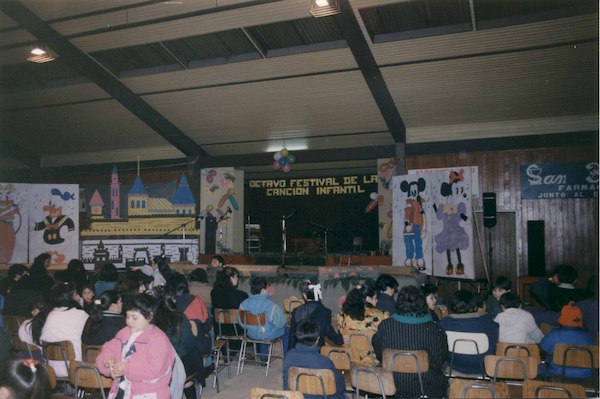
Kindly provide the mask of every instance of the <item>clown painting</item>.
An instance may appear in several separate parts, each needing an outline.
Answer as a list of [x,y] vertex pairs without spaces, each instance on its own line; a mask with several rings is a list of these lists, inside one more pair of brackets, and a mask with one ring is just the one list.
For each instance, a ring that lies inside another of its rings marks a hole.
[[16,242],[17,234],[21,229],[23,221],[19,203],[15,202],[16,188],[14,184],[7,183],[5,184],[0,184],[0,263],[9,264],[13,258]]

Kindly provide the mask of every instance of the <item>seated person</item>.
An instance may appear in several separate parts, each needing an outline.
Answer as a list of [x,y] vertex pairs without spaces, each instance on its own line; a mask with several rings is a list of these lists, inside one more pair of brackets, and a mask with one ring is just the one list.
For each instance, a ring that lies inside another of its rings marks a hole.
[[538,327],[532,315],[525,310],[521,309],[521,300],[517,294],[511,292],[507,292],[500,297],[500,303],[503,311],[497,315],[494,320],[499,326],[499,341],[509,343],[539,343],[544,336],[542,332]]
[[503,276],[497,276],[494,280],[492,290],[492,295],[489,296],[487,300],[487,311],[491,316],[493,318],[497,316],[502,310],[500,303],[500,297],[507,292],[511,292],[512,286],[512,282],[507,277]]
[[[447,358],[448,353],[447,338],[443,329],[433,321],[426,303],[423,291],[414,286],[405,286],[399,290],[396,311],[391,317],[381,322],[377,332],[372,338],[372,342],[377,358],[382,361],[384,349],[413,350],[427,350],[429,362],[429,370],[423,374],[423,380],[426,396],[433,398],[437,398],[445,396],[448,384],[442,368]],[[415,374],[399,373],[394,373],[394,379],[397,390],[396,397],[418,398],[420,394],[420,387]]]
[[115,337],[118,332],[126,326],[125,317],[122,313],[123,307],[123,302],[120,294],[114,290],[106,290],[94,301],[94,305],[89,313],[90,315],[85,325],[82,336],[82,343],[90,345],[101,345]]
[[[484,357],[489,354],[495,354],[498,340],[498,326],[493,320],[489,314],[478,310],[484,303],[484,298],[465,290],[459,290],[453,296],[450,306],[450,314],[438,322],[441,327],[447,332],[451,331],[469,333],[482,333],[486,335],[488,339],[489,346],[487,351],[479,355],[455,354],[454,357],[453,369],[463,373],[473,374],[477,374],[481,373],[481,367]],[[452,346],[448,349],[452,352]],[[448,359],[450,363],[450,356]]]
[[52,395],[52,391],[48,374],[44,366],[34,359],[8,359],[0,362],[0,398],[7,399],[19,399],[23,398],[34,399],[43,399],[48,398]]
[[375,287],[378,292],[377,303],[376,307],[380,310],[391,314],[395,313],[396,303],[394,296],[396,294],[399,284],[395,278],[388,274],[381,274],[375,282]]
[[[251,296],[242,302],[239,306],[239,311],[244,310],[256,315],[264,313],[266,317],[266,323],[264,326],[244,325],[238,315],[239,322],[246,330],[249,337],[253,339],[268,340],[284,337],[284,341],[288,341],[285,336],[285,316],[281,308],[272,301],[267,291],[267,280],[263,277],[253,277],[250,282]],[[260,344],[259,352],[265,353],[266,349]],[[287,342],[283,343],[284,349],[287,345]]]
[[341,345],[344,343],[343,336],[335,331],[331,323],[331,311],[323,305],[321,301],[322,297],[321,286],[315,278],[314,280],[306,280],[302,282],[301,287],[305,303],[297,308],[292,312],[288,342],[288,350],[293,349],[296,344],[296,340],[295,336],[297,327],[300,322],[309,318],[316,322],[319,327],[319,336],[318,347],[325,345],[325,337],[327,337],[337,345]]
[[[585,291],[574,287],[578,276],[577,271],[572,267],[565,264],[561,264],[556,267],[551,277],[547,279],[543,279],[536,282],[530,288],[532,294],[547,310],[555,312],[561,311],[562,307],[571,301],[579,301],[585,299],[586,295]],[[548,320],[541,320],[546,322]]]
[[[289,368],[293,366],[314,369],[328,369],[332,371],[334,375],[336,384],[336,394],[327,396],[327,398],[340,399],[346,398],[345,393],[345,382],[343,377],[336,369],[332,361],[327,357],[320,354],[320,347],[318,343],[320,339],[320,330],[319,325],[313,320],[308,318],[298,323],[295,333],[296,346],[286,353],[283,366],[283,390],[289,390],[288,375]],[[324,397],[321,395],[306,395],[305,393],[304,398],[309,399],[318,399]]]
[[431,283],[426,283],[422,285],[421,290],[425,298],[431,316],[433,320],[437,322],[442,318],[448,316],[448,310],[446,305],[439,303],[437,292],[439,291],[436,285]]
[[[543,351],[548,354],[546,360],[546,365],[540,365],[540,374],[544,377],[551,375],[562,375],[562,367],[553,364],[554,345],[561,344],[594,345],[594,340],[583,328],[583,315],[581,309],[576,306],[574,302],[571,302],[562,308],[558,321],[561,328],[554,329],[540,341],[540,345]],[[564,374],[568,377],[581,378],[588,378],[592,376],[591,370],[580,368],[567,367]]]

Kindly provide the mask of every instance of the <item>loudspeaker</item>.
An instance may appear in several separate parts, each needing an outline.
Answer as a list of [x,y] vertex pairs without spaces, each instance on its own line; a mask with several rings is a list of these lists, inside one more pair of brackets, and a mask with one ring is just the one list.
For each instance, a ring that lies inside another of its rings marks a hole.
[[496,193],[492,192],[483,193],[483,223],[485,227],[491,228],[495,226],[497,222],[496,213]]
[[544,276],[546,267],[545,260],[545,221],[528,221],[527,226],[528,261],[528,276]]
[[212,214],[208,213],[205,220],[205,254],[216,254],[216,234],[218,223],[216,218]]

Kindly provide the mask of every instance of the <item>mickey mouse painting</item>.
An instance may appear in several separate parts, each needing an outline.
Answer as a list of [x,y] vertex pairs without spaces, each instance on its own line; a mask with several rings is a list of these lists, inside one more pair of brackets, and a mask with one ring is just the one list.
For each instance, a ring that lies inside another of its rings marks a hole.
[[425,270],[425,260],[423,256],[423,248],[422,233],[424,233],[425,221],[425,213],[423,209],[423,204],[425,201],[420,194],[425,190],[426,182],[424,178],[420,178],[416,181],[402,181],[400,185],[401,191],[407,193],[406,206],[404,209],[404,219],[403,236],[406,249],[406,254],[405,265],[416,267],[421,271]]
[[[457,275],[464,275],[464,264],[462,263],[461,250],[466,250],[469,246],[469,236],[460,222],[467,222],[467,207],[466,203],[467,193],[464,189],[464,170],[460,169],[458,173],[455,171],[450,171],[448,182],[442,182],[440,189],[440,194],[447,199],[443,206],[439,207],[434,203],[433,208],[437,219],[442,221],[443,225],[442,231],[434,237],[436,244],[436,252],[441,253],[446,252],[447,260],[446,275],[452,275],[455,271]],[[454,250],[456,254],[456,270],[454,270],[451,254]]]

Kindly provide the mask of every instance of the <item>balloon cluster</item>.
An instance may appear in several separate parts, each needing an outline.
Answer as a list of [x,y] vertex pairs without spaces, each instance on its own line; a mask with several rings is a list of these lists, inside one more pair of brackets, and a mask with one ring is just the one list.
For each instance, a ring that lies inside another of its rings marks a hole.
[[275,152],[273,156],[274,160],[273,165],[272,164],[274,170],[280,170],[287,174],[291,171],[291,164],[295,164],[296,160],[295,156],[292,154],[284,147],[279,151]]

